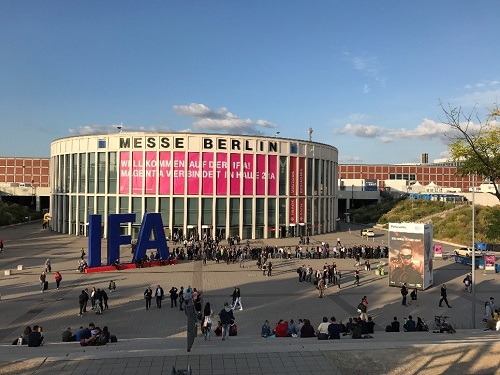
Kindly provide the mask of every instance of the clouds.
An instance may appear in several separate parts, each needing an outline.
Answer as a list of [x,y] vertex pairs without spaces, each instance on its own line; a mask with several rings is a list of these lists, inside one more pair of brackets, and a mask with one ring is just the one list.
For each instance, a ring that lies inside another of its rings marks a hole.
[[260,135],[264,135],[264,129],[273,129],[277,126],[268,121],[260,119],[256,121],[249,119],[242,119],[237,116],[224,107],[214,110],[203,104],[196,103],[192,103],[188,105],[174,105],[173,109],[176,114],[180,116],[193,118],[192,126],[193,131],[210,132],[216,132],[232,134],[239,134]]
[[[452,135],[450,126],[446,124],[428,119],[424,118],[422,122],[412,129],[401,128],[399,129],[392,129],[374,125],[354,124],[349,123],[340,129],[334,129],[333,133],[337,135],[345,135],[349,134],[356,137],[377,139],[383,143],[389,143],[402,139],[423,140],[440,139],[444,144],[448,144]],[[471,129],[474,129],[480,125],[471,124]]]
[[492,80],[488,81],[483,81],[472,84],[465,85],[466,92],[462,95],[448,100],[455,106],[459,106],[468,108],[479,107],[486,107],[490,106],[494,103],[498,103],[500,96],[500,81],[496,80]]
[[148,128],[141,126],[127,126],[119,124],[104,125],[98,124],[93,125],[82,125],[78,127],[73,129],[69,129],[69,132],[74,135],[84,135],[105,134],[116,133],[120,131],[120,126],[122,131],[127,132],[143,132],[150,131],[148,132],[165,131],[169,131],[169,129],[160,129],[153,127]]
[[[379,61],[378,57],[366,54],[359,56],[355,56],[349,52],[345,51],[341,54],[345,60],[348,61],[355,70],[359,71],[366,77],[383,87],[385,86],[387,79],[382,75]],[[372,90],[369,84],[365,83],[362,89],[365,94],[369,93]]]
[[[192,117],[192,122],[189,127],[180,130],[176,130],[165,128],[138,126],[122,126],[122,132],[179,132],[183,133],[194,132],[210,132],[232,134],[264,135],[266,129],[275,129],[276,125],[268,121],[261,119],[255,121],[250,119],[242,119],[228,110],[225,106],[214,110],[203,104],[196,103],[192,103],[188,105],[173,105],[173,110],[179,117]],[[68,131],[75,135],[107,134],[119,132],[117,124],[105,125],[98,124],[94,125],[83,125]]]

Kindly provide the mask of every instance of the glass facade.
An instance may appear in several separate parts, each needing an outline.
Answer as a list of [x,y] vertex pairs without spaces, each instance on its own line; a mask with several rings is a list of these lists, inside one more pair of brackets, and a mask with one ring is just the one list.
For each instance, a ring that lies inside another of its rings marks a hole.
[[[274,138],[239,136],[235,139],[212,141],[213,136],[205,134],[190,134],[180,141],[170,134],[140,134],[135,139],[122,135],[108,135],[72,137],[52,142],[51,158],[53,195],[51,201],[51,213],[53,217],[53,229],[59,232],[77,235],[87,235],[88,214],[102,214],[105,234],[108,213],[136,213],[136,223],[123,224],[122,233],[136,236],[144,214],[157,212],[161,214],[167,236],[176,232],[182,236],[239,236],[243,238],[273,238],[330,232],[334,230],[337,213],[336,181],[337,151],[334,147],[312,142]],[[212,144],[216,145],[215,149],[206,149]],[[84,138],[82,142],[75,141]]]

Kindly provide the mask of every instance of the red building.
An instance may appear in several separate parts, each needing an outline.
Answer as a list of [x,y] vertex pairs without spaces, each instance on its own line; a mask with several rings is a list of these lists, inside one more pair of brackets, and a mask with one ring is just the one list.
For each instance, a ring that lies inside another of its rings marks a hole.
[[[378,189],[385,189],[385,180],[406,180],[410,182],[418,182],[422,185],[426,186],[432,182],[438,186],[452,188],[457,188],[463,191],[468,191],[472,182],[469,176],[462,177],[456,176],[457,168],[452,161],[445,163],[439,163],[412,165],[385,165],[363,164],[339,164],[339,168],[338,177],[340,182],[339,186],[342,186],[342,180],[362,179],[367,180],[374,179],[378,180]],[[483,182],[477,181],[476,186],[478,186]]]
[[4,183],[13,184],[11,183],[24,184],[28,187],[34,186],[39,187],[49,187],[49,158],[17,157],[0,157],[0,183]]

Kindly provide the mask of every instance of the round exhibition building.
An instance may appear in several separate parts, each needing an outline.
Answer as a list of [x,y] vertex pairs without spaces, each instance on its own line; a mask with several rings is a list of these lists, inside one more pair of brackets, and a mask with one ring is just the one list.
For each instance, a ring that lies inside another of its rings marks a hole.
[[137,238],[143,215],[147,212],[161,213],[166,236],[184,238],[214,236],[221,238],[238,236],[243,239],[274,238],[314,235],[334,231],[337,224],[338,212],[337,185],[338,163],[338,150],[332,146],[310,141],[258,136],[181,133],[119,133],[115,134],[76,136],[57,140],[51,143],[50,173],[52,230],[73,235],[88,235],[88,214],[102,215],[103,237],[107,232],[107,213],[136,213],[136,223],[122,224],[121,233]]

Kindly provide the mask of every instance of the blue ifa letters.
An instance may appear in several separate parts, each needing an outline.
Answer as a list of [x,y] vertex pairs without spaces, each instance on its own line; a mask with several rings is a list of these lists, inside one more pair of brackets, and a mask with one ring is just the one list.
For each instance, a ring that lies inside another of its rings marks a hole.
[[[160,213],[146,213],[144,215],[132,261],[133,263],[138,259],[143,259],[146,255],[147,249],[157,249],[161,258],[166,260],[169,256],[169,252],[164,231],[162,219]],[[120,235],[120,225],[123,223],[135,222],[136,216],[133,212],[126,214],[108,214],[107,256],[107,265],[112,265],[115,261],[120,259],[120,245],[126,245],[131,244],[131,235]],[[101,215],[89,215],[88,260],[89,267],[97,267],[101,266],[101,248],[102,226],[102,219]]]

